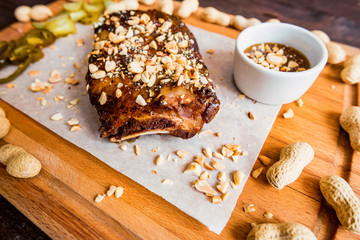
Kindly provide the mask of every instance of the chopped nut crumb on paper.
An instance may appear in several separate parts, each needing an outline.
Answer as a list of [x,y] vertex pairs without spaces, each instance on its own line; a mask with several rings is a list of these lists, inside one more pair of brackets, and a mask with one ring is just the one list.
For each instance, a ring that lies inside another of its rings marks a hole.
[[[29,71],[37,69],[40,73],[36,76],[31,77],[25,72],[12,82],[16,87],[8,90],[4,85],[0,85],[0,92],[8,92],[0,96],[4,101],[9,103],[60,136],[96,157],[111,167],[137,182],[146,188],[165,199],[218,234],[225,226],[229,218],[266,137],[279,110],[279,106],[271,106],[253,102],[247,98],[240,99],[240,92],[234,87],[232,75],[232,63],[233,59],[228,53],[234,50],[235,40],[190,26],[197,40],[221,104],[219,113],[210,124],[205,124],[203,130],[211,129],[214,134],[197,137],[186,140],[164,135],[151,135],[139,137],[135,142],[110,143],[108,139],[99,137],[98,116],[90,104],[88,95],[83,94],[86,90],[86,85],[84,77],[89,70],[85,62],[87,54],[93,49],[92,42],[87,36],[94,31],[91,26],[78,25],[76,34],[57,39],[52,48],[44,48],[45,57],[29,67]],[[214,159],[223,164],[229,186],[227,193],[221,193],[216,187],[218,181],[217,176],[220,171],[215,169],[212,165]],[[205,180],[216,193],[214,201],[220,204],[212,204],[212,197],[207,196],[193,187],[191,183],[197,180]],[[189,163],[194,162],[194,158],[200,154],[203,158],[203,166],[196,162],[201,168],[200,177],[183,173]],[[227,157],[222,156],[222,147],[229,143],[241,145],[242,149],[234,151],[235,156]],[[234,185],[231,174],[238,169],[245,173],[242,185]],[[49,83],[48,79],[52,70],[58,70],[63,79],[57,83]],[[79,120],[80,131],[72,132],[67,122],[73,118]],[[166,158],[166,163],[160,166],[154,164],[155,157],[161,154]],[[59,121],[53,121],[49,118],[56,113],[62,113],[63,119]],[[179,149],[187,152],[186,158],[182,159],[175,154]],[[256,115],[256,121],[250,121],[247,115],[248,110]],[[76,40],[81,38],[85,40],[84,45],[80,47],[76,47]],[[46,106],[41,106],[37,97],[41,97],[47,101]],[[165,179],[171,179],[174,184],[170,185],[160,183]],[[216,56],[205,53],[206,49],[214,49]],[[213,151],[219,154],[225,159],[222,160],[212,156]],[[75,105],[69,103],[77,97],[80,101]],[[139,147],[139,155],[135,154],[135,144]],[[3,68],[4,74],[11,73],[10,69]],[[29,90],[30,84],[34,83],[35,91]],[[202,153],[204,148],[208,148],[207,156]],[[106,196],[102,201],[109,201],[110,197]],[[155,154],[151,151],[160,147]],[[110,198],[115,199],[116,191]],[[168,154],[172,156],[168,162],[167,158]],[[107,189],[98,194],[106,193]],[[108,68],[113,67],[108,63]],[[107,102],[111,97],[107,96]],[[72,109],[66,106],[72,105]],[[48,93],[43,93],[47,89]]]

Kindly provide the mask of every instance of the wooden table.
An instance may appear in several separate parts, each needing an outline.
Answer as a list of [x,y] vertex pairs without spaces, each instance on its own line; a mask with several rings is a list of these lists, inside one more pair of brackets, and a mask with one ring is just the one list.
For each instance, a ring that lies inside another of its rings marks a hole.
[[[250,230],[249,222],[266,222],[262,215],[266,211],[272,212],[275,218],[269,222],[286,221],[297,221],[307,225],[322,239],[356,239],[355,235],[351,234],[342,227],[338,228],[338,222],[333,211],[324,206],[318,186],[318,181],[321,176],[331,173],[336,173],[348,180],[359,196],[360,192],[360,177],[359,156],[350,149],[347,134],[339,128],[337,119],[345,106],[358,105],[357,86],[346,85],[340,82],[338,77],[340,68],[335,66],[327,66],[320,77],[303,99],[305,103],[304,108],[299,108],[293,103],[284,105],[264,146],[262,154],[277,160],[281,148],[291,142],[300,140],[309,142],[314,147],[316,154],[314,161],[306,168],[298,181],[280,191],[271,188],[262,174],[258,180],[249,179],[227,226],[219,237],[209,231],[202,225],[159,197],[110,168],[95,158],[52,133],[2,101],[0,105],[5,108],[12,123],[12,132],[0,144],[8,142],[23,146],[42,160],[44,167],[41,177],[24,181],[7,176],[2,166],[0,170],[0,193],[53,238],[61,239],[68,238],[108,238],[123,237],[132,239],[141,238],[178,238],[182,239],[201,238],[243,238]],[[20,216],[13,207],[2,198],[0,215],[2,220],[0,235],[7,239],[12,239],[16,236],[43,239],[48,237],[28,221]],[[125,185],[126,193],[121,204],[112,202],[100,207],[89,201],[88,190],[81,189],[74,183],[62,181],[62,176],[68,172],[81,174],[81,179],[88,181],[96,192],[102,191],[110,182]],[[255,8],[233,7],[230,1],[215,2],[210,5],[248,16],[254,16],[266,21],[262,13],[270,12],[281,19],[283,15],[276,15],[279,9],[266,7],[262,12],[260,5]],[[239,32],[235,30],[201,22],[196,15],[185,22],[235,38]],[[56,173],[50,166],[49,157],[58,159],[64,169]],[[251,203],[255,204],[257,211],[251,214],[244,214],[241,207]],[[281,114],[290,107],[294,109],[296,116],[292,119],[282,119]],[[357,53],[358,49],[346,47],[348,54]],[[9,30],[1,33],[0,37],[9,37]],[[46,144],[49,140],[57,143],[56,147]],[[358,47],[356,39],[347,40]],[[98,171],[99,176],[92,176],[94,170]],[[331,38],[339,33],[330,32]],[[113,209],[115,213],[109,214],[109,209]],[[74,165],[73,157],[78,159]],[[257,161],[255,168],[261,165]],[[314,23],[315,28],[322,28]],[[284,14],[284,19],[290,19]]]

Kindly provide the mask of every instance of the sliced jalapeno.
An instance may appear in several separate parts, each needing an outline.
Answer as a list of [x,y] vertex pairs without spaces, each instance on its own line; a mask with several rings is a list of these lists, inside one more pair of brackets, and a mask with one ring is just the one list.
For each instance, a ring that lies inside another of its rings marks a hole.
[[25,35],[25,39],[27,43],[28,44],[38,46],[47,46],[51,44],[55,41],[55,37],[49,30],[45,29],[35,29],[33,30],[32,30]]
[[0,78],[0,84],[9,82],[13,80],[23,72],[29,65],[31,61],[30,57],[28,57],[25,61],[19,64],[17,69],[10,75],[9,76],[4,78]]

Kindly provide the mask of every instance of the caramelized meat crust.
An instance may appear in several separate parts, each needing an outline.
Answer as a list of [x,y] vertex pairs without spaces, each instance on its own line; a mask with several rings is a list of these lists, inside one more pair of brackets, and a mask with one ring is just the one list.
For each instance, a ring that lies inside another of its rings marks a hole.
[[104,15],[95,25],[95,37],[94,48],[88,60],[89,68],[86,78],[87,83],[86,87],[90,97],[91,104],[95,106],[99,115],[101,124],[100,131],[102,137],[109,137],[111,141],[115,142],[147,134],[163,133],[183,138],[191,138],[201,130],[204,123],[209,123],[219,111],[220,103],[213,88],[212,81],[199,51],[197,43],[193,35],[182,21],[178,18],[155,10],[145,11],[125,11]]

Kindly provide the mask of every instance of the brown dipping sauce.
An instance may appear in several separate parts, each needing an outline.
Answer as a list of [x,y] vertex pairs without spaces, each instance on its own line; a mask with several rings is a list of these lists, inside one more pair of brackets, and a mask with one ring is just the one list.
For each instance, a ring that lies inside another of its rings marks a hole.
[[261,44],[256,44],[249,47],[244,51],[245,55],[256,63],[261,65],[266,68],[278,71],[289,72],[298,72],[308,70],[310,67],[310,63],[306,56],[296,49],[292,47],[283,44],[275,43],[259,43]]

